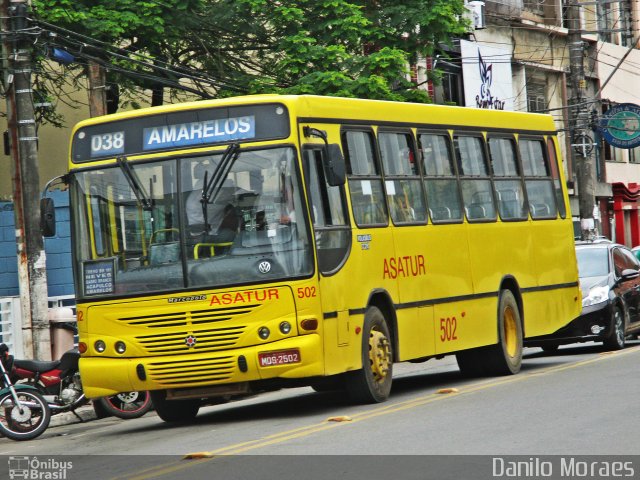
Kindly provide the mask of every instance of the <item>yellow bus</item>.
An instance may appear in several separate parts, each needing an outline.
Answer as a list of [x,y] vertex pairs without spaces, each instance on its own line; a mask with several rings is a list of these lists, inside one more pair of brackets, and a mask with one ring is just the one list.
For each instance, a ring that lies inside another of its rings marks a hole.
[[201,405],[225,396],[236,396],[290,386],[312,385],[317,390],[342,389],[356,402],[381,402],[389,397],[394,363],[455,355],[462,372],[471,375],[501,375],[518,373],[526,341],[557,331],[579,315],[581,307],[571,218],[554,125],[551,116],[453,107],[327,97],[260,95],[164,106],[90,119],[75,126],[72,136],[69,181],[83,386],[89,398],[150,389],[159,416],[167,422],[193,419]]

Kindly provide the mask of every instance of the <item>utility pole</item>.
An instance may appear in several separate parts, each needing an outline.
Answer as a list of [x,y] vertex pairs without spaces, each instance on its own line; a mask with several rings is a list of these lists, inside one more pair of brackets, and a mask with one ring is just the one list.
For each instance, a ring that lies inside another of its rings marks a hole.
[[23,348],[25,356],[43,360],[51,360],[50,332],[49,328],[46,265],[44,242],[40,229],[40,201],[37,144],[37,132],[34,112],[31,80],[32,58],[27,16],[28,9],[27,0],[1,0],[4,40],[3,45],[5,78],[4,83],[7,100],[7,114],[10,150],[12,161],[12,175],[19,283],[22,311]]
[[90,117],[106,115],[107,111],[106,92],[106,74],[104,68],[95,61],[89,61],[88,68],[89,98]]
[[570,73],[571,98],[569,99],[571,128],[570,133],[571,143],[576,160],[577,179],[579,198],[579,209],[581,225],[582,239],[591,239],[596,233],[596,227],[594,219],[595,195],[595,182],[594,167],[595,163],[593,139],[589,134],[590,115],[587,102],[585,73],[584,72],[584,48],[580,20],[580,6],[577,0],[573,0],[567,4],[568,38],[570,57]]

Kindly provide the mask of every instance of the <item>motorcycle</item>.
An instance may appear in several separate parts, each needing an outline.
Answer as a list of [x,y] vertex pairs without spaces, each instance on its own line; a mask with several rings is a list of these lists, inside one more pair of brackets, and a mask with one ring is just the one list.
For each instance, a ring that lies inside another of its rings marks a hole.
[[[53,414],[64,412],[73,412],[82,422],[82,418],[74,411],[78,408],[89,403],[83,391],[79,369],[79,361],[80,355],[78,349],[71,349],[63,354],[59,361],[42,361],[14,359],[10,380],[33,386],[47,400],[49,408]],[[141,392],[126,392],[93,400],[93,404],[96,415],[100,418],[110,415],[125,419],[139,418],[148,412],[152,407],[151,397],[147,391]]]
[[34,386],[22,384],[13,385],[10,375],[14,359],[9,353],[8,347],[4,344],[0,344],[0,374],[2,378],[0,393],[0,434],[10,439],[20,441],[34,439],[43,433],[49,425],[51,417],[51,413],[47,402]]

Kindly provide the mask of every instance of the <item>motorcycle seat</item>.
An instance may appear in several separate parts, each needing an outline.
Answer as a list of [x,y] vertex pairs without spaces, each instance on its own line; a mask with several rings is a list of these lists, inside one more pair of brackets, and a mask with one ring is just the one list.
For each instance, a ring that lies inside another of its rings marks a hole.
[[20,368],[34,372],[42,373],[58,368],[60,365],[60,360],[52,361],[23,360],[14,359],[14,367]]

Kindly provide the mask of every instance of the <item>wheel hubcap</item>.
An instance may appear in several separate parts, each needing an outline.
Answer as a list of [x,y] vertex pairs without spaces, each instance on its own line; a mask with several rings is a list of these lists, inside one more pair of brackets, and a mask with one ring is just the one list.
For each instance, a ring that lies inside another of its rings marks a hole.
[[518,350],[518,340],[516,319],[514,311],[511,307],[507,307],[504,312],[504,325],[503,329],[504,339],[507,354],[511,357],[516,357]]
[[138,398],[138,392],[126,392],[117,395],[118,400],[119,400],[123,403],[131,403],[135,402]]
[[385,379],[388,373],[391,362],[391,353],[389,340],[387,338],[382,332],[376,330],[372,330],[370,335],[369,344],[369,356],[372,372],[376,381],[380,383]]
[[615,327],[617,339],[619,345],[622,345],[624,341],[624,330],[623,325],[622,316],[619,311],[616,311],[615,318]]

